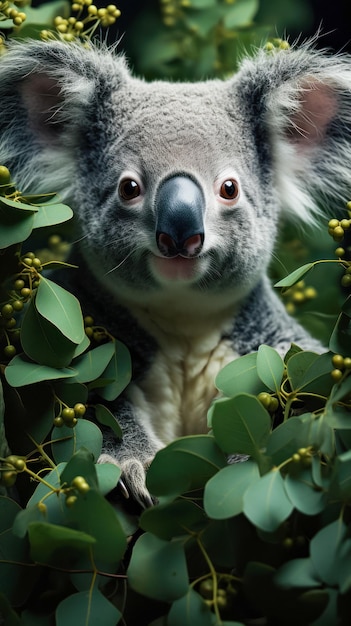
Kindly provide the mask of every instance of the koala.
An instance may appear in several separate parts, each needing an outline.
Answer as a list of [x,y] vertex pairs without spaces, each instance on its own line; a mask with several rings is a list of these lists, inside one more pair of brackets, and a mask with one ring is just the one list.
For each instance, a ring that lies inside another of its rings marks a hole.
[[131,496],[144,506],[151,504],[144,477],[155,452],[178,436],[206,432],[206,412],[216,393],[214,378],[223,365],[268,343],[283,355],[293,341],[305,349],[320,351],[324,348],[288,315],[266,276],[282,214],[293,216],[303,224],[315,222],[319,212],[316,195],[333,202],[345,201],[351,185],[350,148],[351,126],[351,63],[347,56],[331,56],[308,45],[272,53],[258,51],[254,57],[244,59],[238,72],[227,80],[205,80],[197,83],[157,81],[147,82],[131,75],[124,57],[103,46],[31,41],[12,44],[0,62],[0,162],[9,167],[19,187],[35,193],[55,190],[74,208],[80,240],[73,247],[73,259],[80,269],[65,272],[65,286],[76,294],[86,312],[129,347],[133,365],[132,383],[110,407],[124,430],[121,442],[106,432],[102,459],[118,464],[123,470],[123,483]]

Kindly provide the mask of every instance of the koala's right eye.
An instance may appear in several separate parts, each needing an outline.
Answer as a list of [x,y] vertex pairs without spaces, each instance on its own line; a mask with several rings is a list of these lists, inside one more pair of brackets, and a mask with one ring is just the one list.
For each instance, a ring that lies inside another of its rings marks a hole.
[[141,189],[139,183],[135,180],[131,178],[126,178],[121,180],[119,184],[119,189],[118,189],[120,197],[125,201],[129,201],[139,197],[141,194]]

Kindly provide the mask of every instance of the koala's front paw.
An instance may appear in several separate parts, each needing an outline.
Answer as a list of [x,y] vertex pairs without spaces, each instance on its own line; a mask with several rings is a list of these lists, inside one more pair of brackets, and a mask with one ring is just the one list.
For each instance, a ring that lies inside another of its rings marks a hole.
[[154,502],[145,484],[146,478],[146,470],[143,464],[139,459],[131,458],[120,463],[113,457],[108,454],[102,454],[99,458],[98,463],[111,463],[121,468],[122,474],[118,486],[119,490],[125,498],[130,498],[137,502],[143,508],[148,508],[154,505]]

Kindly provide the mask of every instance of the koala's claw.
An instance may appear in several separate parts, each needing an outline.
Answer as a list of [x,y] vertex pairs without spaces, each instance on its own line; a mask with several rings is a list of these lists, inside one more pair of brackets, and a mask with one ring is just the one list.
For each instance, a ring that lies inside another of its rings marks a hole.
[[125,500],[133,500],[139,504],[143,509],[152,507],[155,503],[145,485],[146,475],[146,471],[142,462],[138,459],[132,458],[119,463],[118,460],[108,454],[102,454],[99,459],[99,463],[111,463],[120,467],[122,472],[121,476],[118,482],[117,488]]

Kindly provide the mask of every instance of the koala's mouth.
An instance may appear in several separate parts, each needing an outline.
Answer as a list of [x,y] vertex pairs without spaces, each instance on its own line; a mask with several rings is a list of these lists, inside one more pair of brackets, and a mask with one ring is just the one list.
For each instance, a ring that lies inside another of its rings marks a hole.
[[154,255],[152,257],[151,264],[154,275],[162,280],[173,281],[191,282],[198,277],[199,258],[186,258],[180,255],[169,258],[170,257],[162,257]]

